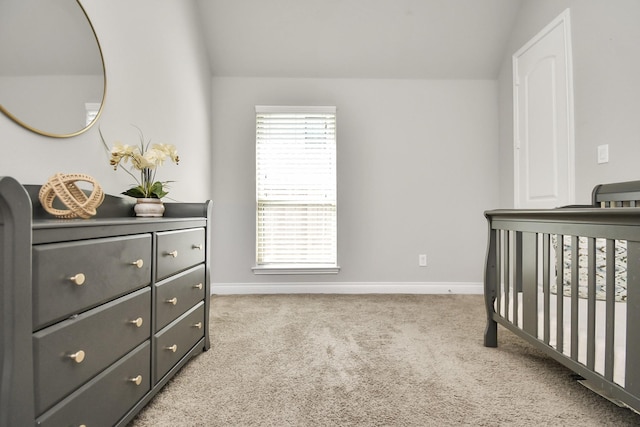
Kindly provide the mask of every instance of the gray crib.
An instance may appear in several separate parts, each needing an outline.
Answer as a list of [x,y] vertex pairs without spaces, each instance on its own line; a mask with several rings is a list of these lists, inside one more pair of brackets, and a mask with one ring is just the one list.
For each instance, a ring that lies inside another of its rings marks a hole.
[[539,210],[492,210],[485,213],[489,227],[489,233],[484,286],[487,322],[484,338],[485,347],[496,347],[498,343],[497,328],[498,323],[527,341],[584,378],[583,384],[619,405],[640,412],[640,286],[640,181],[598,185],[592,193],[592,205]]

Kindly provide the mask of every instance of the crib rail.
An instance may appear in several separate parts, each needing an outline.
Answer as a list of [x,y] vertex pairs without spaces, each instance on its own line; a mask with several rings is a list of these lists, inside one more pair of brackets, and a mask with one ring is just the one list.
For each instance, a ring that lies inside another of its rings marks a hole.
[[[636,363],[640,358],[640,311],[640,208],[608,209],[589,207],[546,210],[493,210],[485,213],[489,226],[489,234],[485,273],[485,302],[487,314],[487,324],[484,337],[485,347],[496,347],[498,343],[497,328],[498,323],[519,335],[585,378],[601,393],[640,412],[640,366]],[[625,241],[627,254],[626,275],[625,317],[616,314],[615,276],[615,245],[620,241]],[[606,254],[604,302],[596,300],[596,242],[602,243]],[[578,238],[586,240],[587,296],[581,299],[578,288],[580,267]],[[565,252],[558,245],[565,240],[569,241],[570,297],[564,298],[564,266],[567,262]],[[604,323],[604,368],[596,369],[596,358],[602,358],[596,351],[596,331]],[[586,345],[579,346],[579,327],[586,322]],[[623,379],[616,378],[614,367],[616,361],[623,366]],[[617,323],[625,322],[625,337],[616,336]],[[620,339],[624,344],[624,355],[617,354],[615,348]],[[596,303],[604,307],[604,315],[596,315]],[[562,321],[570,318],[568,335]],[[580,347],[587,356],[580,357]],[[554,301],[553,291],[554,285],[557,290]]]

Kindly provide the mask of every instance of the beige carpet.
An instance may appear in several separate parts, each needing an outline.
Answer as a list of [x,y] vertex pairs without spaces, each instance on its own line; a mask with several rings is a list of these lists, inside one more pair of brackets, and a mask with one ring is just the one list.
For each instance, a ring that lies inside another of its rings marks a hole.
[[162,390],[130,425],[135,426],[471,426],[623,426],[640,425],[640,416],[627,409],[620,408],[578,384],[570,372],[506,330],[499,329],[500,346],[496,349],[483,347],[484,309],[482,297],[475,295],[274,295],[270,296],[221,296],[212,298],[210,326],[212,349],[195,358]]

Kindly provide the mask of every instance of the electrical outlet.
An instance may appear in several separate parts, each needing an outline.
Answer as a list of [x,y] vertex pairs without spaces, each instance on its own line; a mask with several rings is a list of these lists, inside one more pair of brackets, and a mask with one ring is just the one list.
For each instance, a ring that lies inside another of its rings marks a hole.
[[420,254],[419,257],[419,266],[422,267],[426,267],[427,265],[427,255],[425,254]]
[[608,163],[609,161],[609,146],[610,145],[606,144],[605,145],[601,145],[597,147],[597,163],[599,164]]

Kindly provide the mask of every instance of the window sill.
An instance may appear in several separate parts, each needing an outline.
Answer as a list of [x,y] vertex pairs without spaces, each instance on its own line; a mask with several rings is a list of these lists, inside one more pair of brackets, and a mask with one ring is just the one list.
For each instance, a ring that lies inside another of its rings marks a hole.
[[340,270],[340,267],[336,265],[329,265],[325,266],[319,265],[282,265],[278,266],[256,266],[252,267],[253,273],[257,275],[308,275],[331,274],[338,274]]

